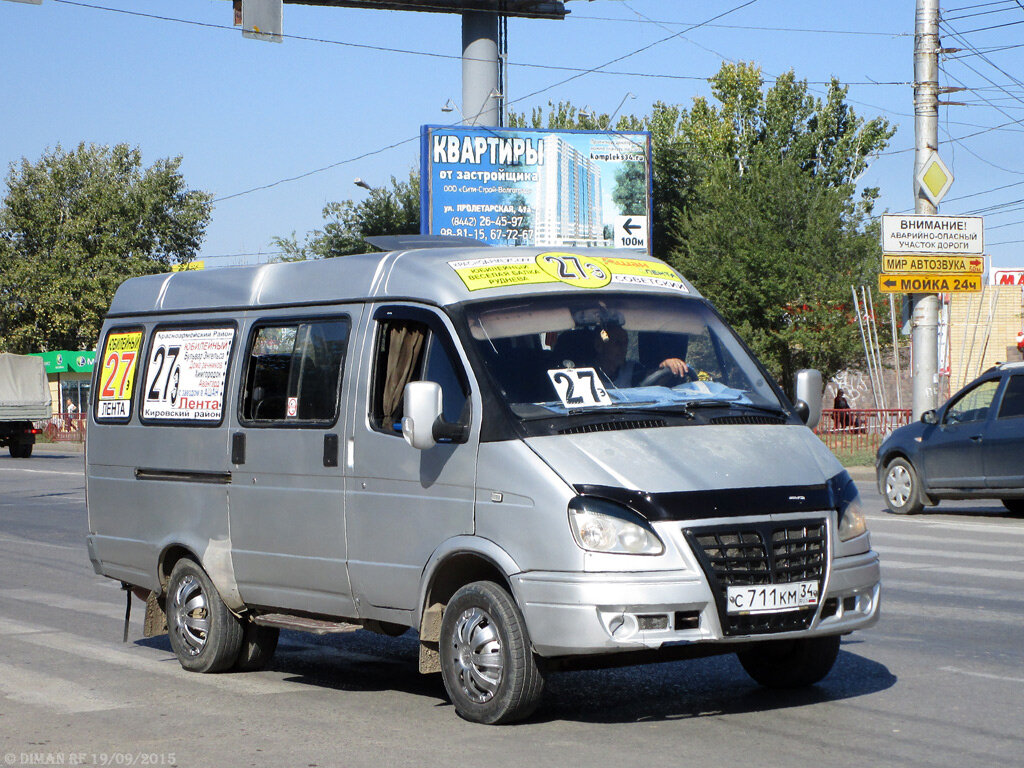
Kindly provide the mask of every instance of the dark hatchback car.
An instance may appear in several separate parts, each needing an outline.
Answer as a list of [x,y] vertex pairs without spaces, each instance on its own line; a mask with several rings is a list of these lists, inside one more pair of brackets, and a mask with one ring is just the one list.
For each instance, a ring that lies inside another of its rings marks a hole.
[[924,412],[920,421],[895,430],[878,448],[876,465],[879,488],[890,511],[899,514],[920,512],[924,505],[933,505],[944,499],[995,498],[1014,514],[1024,514],[1024,363],[1007,363],[991,368],[961,390],[940,408]]

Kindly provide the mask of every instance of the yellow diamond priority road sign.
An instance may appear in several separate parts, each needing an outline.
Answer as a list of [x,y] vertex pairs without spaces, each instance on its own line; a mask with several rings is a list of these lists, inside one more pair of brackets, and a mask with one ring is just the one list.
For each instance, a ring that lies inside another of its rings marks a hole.
[[883,254],[882,271],[891,274],[947,274],[983,273],[985,268],[985,256],[935,256],[917,255]]
[[949,189],[954,179],[953,174],[938,156],[937,152],[932,151],[924,163],[916,179],[921,190],[934,205],[938,205]]
[[981,273],[969,274],[913,274],[909,275],[895,274],[879,274],[879,291],[885,293],[967,293],[980,292],[982,287]]

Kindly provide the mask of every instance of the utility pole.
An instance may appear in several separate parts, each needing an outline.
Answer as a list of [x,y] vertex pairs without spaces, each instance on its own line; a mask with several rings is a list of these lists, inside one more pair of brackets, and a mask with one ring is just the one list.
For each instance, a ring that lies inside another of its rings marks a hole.
[[465,10],[462,14],[462,34],[463,50],[462,73],[462,112],[464,124],[470,126],[478,125],[495,126],[501,124],[501,106],[504,95],[500,93],[499,28],[499,17],[497,13],[488,11]]
[[[914,171],[915,213],[920,214],[936,214],[938,209],[918,186],[917,179],[931,153],[938,149],[937,122],[938,97],[939,11],[939,0],[916,0],[914,63],[915,158]],[[912,318],[913,387],[912,416],[917,420],[926,411],[936,407],[938,386],[938,361],[937,338],[939,301],[937,294],[913,294],[911,298]]]

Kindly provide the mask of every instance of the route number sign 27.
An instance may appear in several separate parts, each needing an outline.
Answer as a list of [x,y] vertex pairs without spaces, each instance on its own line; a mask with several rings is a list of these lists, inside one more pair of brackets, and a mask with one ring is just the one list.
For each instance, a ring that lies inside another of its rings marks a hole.
[[142,338],[142,331],[111,332],[106,339],[101,361],[100,390],[97,399],[96,419],[124,420],[129,417],[132,396]]

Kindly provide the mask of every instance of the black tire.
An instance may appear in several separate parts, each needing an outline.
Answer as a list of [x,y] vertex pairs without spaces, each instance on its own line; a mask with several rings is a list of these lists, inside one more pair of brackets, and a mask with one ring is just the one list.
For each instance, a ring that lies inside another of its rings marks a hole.
[[33,449],[33,444],[29,443],[13,442],[8,445],[10,456],[13,458],[28,458],[31,456]]
[[528,717],[536,708],[542,696],[544,680],[533,653],[522,613],[507,591],[493,582],[482,581],[469,584],[457,591],[445,608],[441,625],[440,648],[442,680],[457,713],[466,720],[488,724],[510,723]]
[[898,457],[889,461],[886,466],[881,485],[882,495],[890,512],[896,514],[915,514],[921,512],[924,506],[918,474],[912,465],[905,459]]
[[765,641],[754,644],[748,649],[737,653],[739,661],[748,674],[760,685],[775,689],[790,689],[810,686],[822,680],[832,668],[837,658],[840,646],[840,635],[806,638],[792,640]]
[[257,671],[265,668],[272,659],[278,643],[280,633],[278,628],[258,625],[251,621],[244,624],[243,635],[241,646],[238,657],[233,667],[233,671],[246,672]]
[[191,559],[183,558],[176,563],[168,580],[166,602],[168,632],[171,645],[182,667],[189,671],[208,673],[226,670],[238,661],[243,639],[243,624],[225,606],[211,580],[202,568]]
[[1001,502],[1008,511],[1016,515],[1024,515],[1024,498],[1016,498],[1014,499],[1002,499]]

